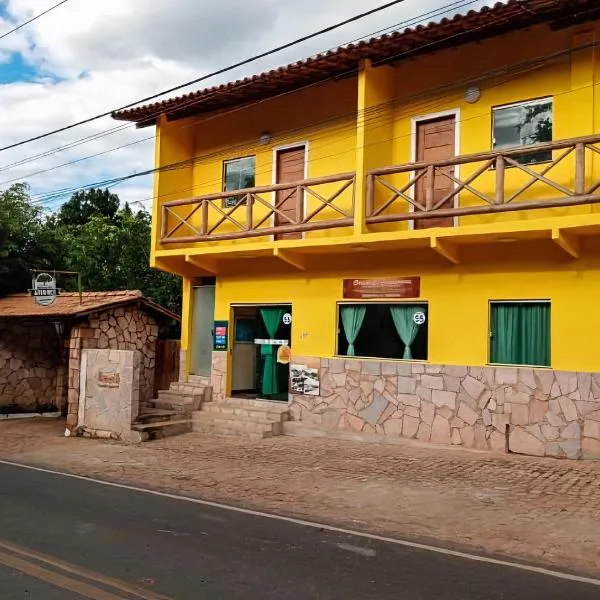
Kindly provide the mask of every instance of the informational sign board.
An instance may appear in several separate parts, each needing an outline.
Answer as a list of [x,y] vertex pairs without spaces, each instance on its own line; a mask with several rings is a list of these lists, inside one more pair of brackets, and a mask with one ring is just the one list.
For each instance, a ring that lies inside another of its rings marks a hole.
[[229,326],[228,321],[214,321],[214,344],[213,349],[216,351],[226,351],[228,348]]
[[420,295],[420,277],[407,277],[405,278],[369,279],[343,279],[343,298],[346,299],[411,298],[418,298]]
[[47,273],[40,273],[32,280],[32,288],[30,292],[36,302],[41,306],[49,306],[53,304],[60,292],[56,285],[56,278]]

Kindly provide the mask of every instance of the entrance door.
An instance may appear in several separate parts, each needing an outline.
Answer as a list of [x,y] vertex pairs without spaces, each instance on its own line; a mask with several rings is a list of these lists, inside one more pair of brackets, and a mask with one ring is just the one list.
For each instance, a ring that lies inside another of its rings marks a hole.
[[[305,178],[305,146],[295,148],[278,150],[276,154],[276,183],[287,183],[300,181]],[[303,193],[299,194],[297,190],[284,190],[276,192],[276,205],[279,211],[287,215],[295,221],[302,217],[304,209],[303,204]],[[275,240],[292,239],[301,239],[302,233],[282,233],[275,236]],[[275,212],[275,225],[289,225],[290,222]]]
[[190,373],[196,375],[210,377],[212,361],[213,339],[213,332],[215,301],[215,288],[213,284],[193,288],[193,296],[194,300],[192,321],[191,354]]
[[233,308],[234,328],[234,342],[232,350],[232,395],[236,397],[257,398],[275,401],[287,401],[289,388],[289,367],[292,318],[291,305],[253,305],[251,306],[238,306]]
[[[417,136],[416,158],[417,162],[424,162],[448,159],[455,157],[455,129],[456,125],[454,115],[437,119],[424,121],[417,123]],[[434,182],[433,204],[435,205],[453,190],[455,186],[451,179],[438,172],[436,172]],[[436,227],[448,227],[453,225],[453,217],[446,217],[442,218],[435,218],[414,220],[414,229],[420,229]],[[425,206],[426,198],[426,190],[429,183],[426,174],[416,185],[416,201]],[[450,198],[440,208],[454,208],[454,198]],[[454,166],[441,168],[447,173],[454,174]]]

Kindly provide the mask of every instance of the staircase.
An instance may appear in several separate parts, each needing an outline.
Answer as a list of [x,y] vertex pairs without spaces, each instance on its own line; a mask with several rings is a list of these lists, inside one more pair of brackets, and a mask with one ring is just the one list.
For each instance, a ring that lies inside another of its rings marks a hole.
[[208,402],[203,404],[201,410],[193,413],[193,428],[195,432],[259,439],[271,437],[283,434],[283,423],[289,419],[289,412],[287,403],[235,398],[229,398],[224,402]]
[[159,438],[191,432],[193,427],[193,412],[199,410],[204,402],[210,402],[212,388],[204,383],[194,382],[172,382],[168,390],[159,390],[157,399],[140,404],[140,412],[137,419],[132,425],[132,430],[140,432],[144,440]]

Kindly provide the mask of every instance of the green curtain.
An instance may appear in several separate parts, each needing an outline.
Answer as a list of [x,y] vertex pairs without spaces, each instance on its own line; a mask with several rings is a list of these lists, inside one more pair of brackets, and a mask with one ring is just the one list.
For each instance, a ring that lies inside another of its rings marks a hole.
[[415,323],[414,318],[415,313],[420,312],[426,313],[426,307],[418,305],[399,305],[390,306],[390,311],[397,332],[405,347],[403,355],[403,359],[413,359],[411,346],[415,339],[421,325]]
[[491,363],[541,366],[550,366],[550,303],[499,303],[492,305],[491,312],[492,330],[491,353]]
[[[276,360],[277,346],[271,345],[261,345],[261,353],[265,360],[264,365],[262,387],[262,394],[266,396],[274,395],[279,393],[279,388],[277,374],[277,364]],[[278,330],[284,314],[284,309],[273,307],[260,308],[260,313],[270,339],[274,339]]]
[[342,306],[340,310],[340,315],[346,339],[347,339],[348,345],[347,356],[355,356],[355,342],[363,323],[366,312],[366,306]]

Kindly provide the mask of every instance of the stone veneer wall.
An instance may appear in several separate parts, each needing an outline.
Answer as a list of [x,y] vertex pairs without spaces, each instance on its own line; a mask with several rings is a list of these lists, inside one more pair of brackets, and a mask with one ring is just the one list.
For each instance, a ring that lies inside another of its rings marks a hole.
[[488,450],[505,450],[507,425],[510,451],[531,455],[575,458],[600,456],[600,373],[569,372],[528,368],[443,366],[418,363],[294,357],[293,363],[320,368],[320,396],[292,395],[290,399],[291,418],[331,429],[344,429],[357,432],[418,439],[427,442]]
[[67,426],[72,429],[76,427],[79,405],[81,351],[87,349],[133,350],[140,352],[139,402],[144,402],[152,399],[154,388],[154,379],[156,344],[158,336],[158,326],[154,317],[137,308],[122,307],[92,315],[85,321],[72,327],[69,346],[70,350],[69,362]]
[[212,400],[217,402],[226,400],[226,387],[227,365],[228,352],[213,352],[212,357],[211,377],[210,384],[212,388]]
[[59,379],[60,348],[53,325],[49,323],[36,324],[29,327],[8,320],[0,321],[0,409],[34,412],[41,408],[57,407],[57,396],[60,401]]

